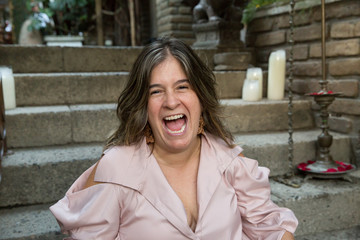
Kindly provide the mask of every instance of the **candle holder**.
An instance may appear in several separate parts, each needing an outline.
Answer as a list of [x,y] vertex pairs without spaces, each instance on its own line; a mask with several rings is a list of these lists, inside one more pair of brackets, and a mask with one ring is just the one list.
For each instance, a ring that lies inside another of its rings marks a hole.
[[305,94],[309,96],[313,96],[315,101],[320,107],[320,111],[321,123],[320,127],[322,130],[321,134],[317,137],[318,148],[319,147],[315,161],[310,160],[305,163],[300,163],[297,167],[298,170],[305,173],[310,174],[315,177],[324,178],[343,178],[345,174],[346,174],[356,169],[354,165],[338,161],[334,161],[330,153],[330,149],[329,149],[332,144],[333,137],[328,131],[329,128],[328,123],[328,116],[329,118],[328,108],[335,99],[335,97],[340,96],[340,93],[335,93],[331,91],[325,91],[321,90],[321,91],[315,93]]

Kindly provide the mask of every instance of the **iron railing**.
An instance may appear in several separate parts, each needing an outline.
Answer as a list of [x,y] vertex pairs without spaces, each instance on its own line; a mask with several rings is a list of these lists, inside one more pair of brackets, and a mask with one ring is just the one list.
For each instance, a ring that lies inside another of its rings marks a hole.
[[6,138],[5,117],[5,110],[3,93],[2,84],[2,75],[0,72],[0,182],[1,184],[2,176],[2,163],[4,156],[7,151]]

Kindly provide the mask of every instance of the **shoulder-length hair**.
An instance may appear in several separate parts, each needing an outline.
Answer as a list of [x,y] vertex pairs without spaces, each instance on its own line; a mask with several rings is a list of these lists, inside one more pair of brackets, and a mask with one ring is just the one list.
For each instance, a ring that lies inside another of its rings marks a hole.
[[178,39],[165,37],[155,41],[144,47],[143,51],[139,55],[133,66],[129,76],[128,81],[118,100],[117,110],[117,114],[120,124],[118,128],[108,140],[105,148],[115,145],[129,145],[139,143],[144,136],[144,132],[148,119],[147,105],[149,96],[149,85],[151,73],[153,69],[171,55],[179,61],[192,87],[196,93],[202,106],[202,114],[204,121],[204,130],[222,139],[231,147],[233,146],[233,137],[231,133],[225,129],[220,119],[220,106],[216,91],[216,82],[215,77],[212,71],[194,52],[190,47]]

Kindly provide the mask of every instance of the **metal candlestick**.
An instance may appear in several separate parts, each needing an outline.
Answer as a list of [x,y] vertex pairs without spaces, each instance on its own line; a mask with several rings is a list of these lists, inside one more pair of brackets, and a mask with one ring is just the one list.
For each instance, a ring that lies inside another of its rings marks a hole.
[[322,80],[319,81],[321,89],[319,92],[307,94],[305,95],[313,96],[315,101],[320,107],[321,126],[322,132],[318,137],[317,141],[319,149],[315,161],[309,161],[305,163],[301,163],[298,165],[298,169],[303,172],[315,177],[328,178],[334,178],[343,177],[343,175],[355,169],[355,165],[339,162],[333,160],[329,149],[332,143],[333,138],[329,133],[328,119],[329,115],[328,110],[329,105],[334,101],[336,97],[340,95],[340,93],[335,93],[327,90],[326,69],[326,57],[325,28],[325,0],[322,0],[321,8],[322,12]]

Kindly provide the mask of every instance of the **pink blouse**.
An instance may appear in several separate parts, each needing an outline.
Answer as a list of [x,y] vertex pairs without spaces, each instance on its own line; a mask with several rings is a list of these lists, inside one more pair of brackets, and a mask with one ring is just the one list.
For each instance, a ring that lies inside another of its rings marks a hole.
[[268,180],[269,169],[258,166],[257,161],[247,158],[238,156],[242,150],[239,146],[231,149],[221,140],[205,133],[202,138],[200,162],[197,184],[198,220],[194,233],[188,225],[186,213],[181,201],[167,181],[144,139],[141,144],[130,146],[119,146],[106,150],[98,165],[94,180],[102,183],[82,190],[94,166],[85,171],[75,182],[68,191],[65,197],[49,208],[58,221],[63,233],[69,234],[74,239],[161,240],[181,240],[188,239],[217,240],[264,239],[271,240],[280,239],[286,230],[293,233],[297,227],[298,221],[291,210],[279,207],[270,200],[270,186]]

